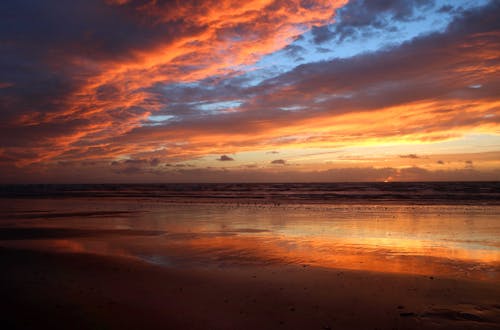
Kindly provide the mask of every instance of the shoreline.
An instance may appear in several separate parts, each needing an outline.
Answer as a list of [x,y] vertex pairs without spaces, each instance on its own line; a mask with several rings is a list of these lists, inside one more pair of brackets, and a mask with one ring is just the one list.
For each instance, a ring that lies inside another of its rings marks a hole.
[[263,206],[310,206],[335,207],[344,205],[349,206],[363,205],[374,206],[378,205],[383,206],[451,206],[456,207],[460,206],[469,207],[500,207],[500,201],[497,199],[483,199],[479,198],[453,199],[425,198],[410,198],[406,199],[398,198],[387,198],[353,197],[349,196],[340,198],[324,199],[291,199],[286,197],[272,198],[264,197],[260,198],[232,197],[197,197],[182,197],[176,196],[172,198],[164,196],[144,196],[140,195],[128,196],[113,195],[65,196],[52,196],[0,196],[0,200],[11,201],[50,200],[74,200],[89,201],[103,199],[125,202],[126,201],[160,203],[167,205],[194,205]]

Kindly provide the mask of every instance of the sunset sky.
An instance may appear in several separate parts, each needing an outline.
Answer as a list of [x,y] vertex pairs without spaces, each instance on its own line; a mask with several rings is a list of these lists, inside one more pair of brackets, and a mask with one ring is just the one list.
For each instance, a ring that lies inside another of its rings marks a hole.
[[492,0],[192,0],[4,0],[0,4],[0,183],[186,182],[325,181],[395,181],[500,180],[500,1]]

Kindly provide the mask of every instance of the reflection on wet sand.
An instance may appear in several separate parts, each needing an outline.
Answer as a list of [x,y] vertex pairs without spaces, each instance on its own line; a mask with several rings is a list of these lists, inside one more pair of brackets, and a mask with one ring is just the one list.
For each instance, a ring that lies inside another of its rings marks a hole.
[[[119,200],[102,202],[95,200],[79,201],[72,204],[73,213],[65,215],[57,200],[41,204],[33,203],[33,213],[24,207],[21,216],[14,206],[4,213],[0,233],[1,244],[7,246],[112,255],[139,258],[145,261],[170,267],[231,267],[296,264],[330,268],[340,268],[395,273],[420,274],[491,281],[500,281],[500,249],[498,216],[500,210],[498,206],[479,207],[404,205],[355,205],[317,206],[305,205],[283,206],[255,205],[238,206],[197,204],[181,205],[156,203],[149,201],[133,204]],[[16,241],[13,228],[23,235]],[[110,209],[117,210],[114,214],[107,213]]]

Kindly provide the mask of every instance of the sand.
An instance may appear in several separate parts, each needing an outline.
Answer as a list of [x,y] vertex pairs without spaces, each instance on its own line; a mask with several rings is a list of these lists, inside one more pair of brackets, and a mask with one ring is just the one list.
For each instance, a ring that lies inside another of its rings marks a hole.
[[4,247],[0,249],[1,274],[0,279],[0,321],[3,329],[500,329],[500,287],[497,282],[460,280],[428,276],[322,268],[305,265],[273,265],[264,267],[174,268],[153,265],[130,258],[77,253],[38,252]]
[[500,243],[498,239],[499,206],[415,205],[411,204],[321,205],[262,205],[165,203],[161,201],[105,198],[0,200],[0,328],[8,329],[500,329]]

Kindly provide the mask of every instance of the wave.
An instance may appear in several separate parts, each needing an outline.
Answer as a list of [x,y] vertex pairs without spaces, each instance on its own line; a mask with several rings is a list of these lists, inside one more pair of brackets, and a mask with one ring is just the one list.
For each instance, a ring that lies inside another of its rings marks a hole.
[[281,203],[322,203],[383,201],[425,203],[465,203],[500,204],[500,182],[394,182],[390,183],[214,183],[194,184],[190,183],[182,184],[45,184],[23,185],[0,185],[0,198],[23,198],[106,197],[129,198],[159,198],[168,201],[197,201],[208,202],[213,201],[242,202],[247,201]]

